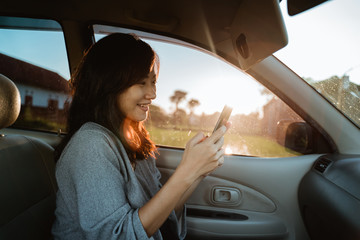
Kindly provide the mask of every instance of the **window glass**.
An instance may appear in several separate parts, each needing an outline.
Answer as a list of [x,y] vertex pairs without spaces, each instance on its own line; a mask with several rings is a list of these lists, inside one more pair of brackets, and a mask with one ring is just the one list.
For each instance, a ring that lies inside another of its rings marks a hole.
[[360,1],[356,0],[336,0],[325,2],[316,7],[294,16],[288,16],[286,1],[282,1],[280,4],[289,37],[289,44],[284,48],[273,54],[287,65],[313,87],[331,103],[359,127],[360,127],[360,62],[359,58],[360,52],[360,31],[359,27],[360,23]]
[[[188,140],[201,130],[210,135],[225,104],[233,109],[230,119],[233,125],[225,137],[224,146],[228,154],[234,154],[250,156],[275,157],[297,156],[301,154],[284,148],[284,132],[279,130],[279,125],[288,124],[292,122],[304,122],[300,117],[278,98],[251,77],[240,70],[209,54],[199,50],[168,42],[151,40],[144,38],[158,54],[160,59],[160,72],[157,87],[157,97],[150,108],[150,116],[146,123],[147,128],[153,140],[157,145],[183,148]],[[94,39],[98,40],[105,35],[97,33]]]
[[19,117],[13,126],[20,128],[26,128],[50,131],[57,131],[65,128],[66,121],[64,111],[70,101],[69,96],[68,80],[70,75],[69,70],[64,39],[60,26],[56,21],[20,18],[0,17],[0,73],[11,79],[17,86],[20,92],[21,98],[21,111]]

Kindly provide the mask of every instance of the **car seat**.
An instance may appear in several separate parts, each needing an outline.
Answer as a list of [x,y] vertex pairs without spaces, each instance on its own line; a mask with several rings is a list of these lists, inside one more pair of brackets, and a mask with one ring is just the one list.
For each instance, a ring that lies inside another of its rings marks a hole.
[[51,227],[54,219],[55,199],[57,187],[55,177],[55,163],[53,157],[53,148],[41,140],[21,135],[7,135],[1,134],[2,129],[8,127],[14,123],[19,115],[21,104],[20,94],[15,84],[8,78],[0,74],[0,195],[0,239],[4,240],[11,239],[34,239],[38,240],[45,239],[51,239]]

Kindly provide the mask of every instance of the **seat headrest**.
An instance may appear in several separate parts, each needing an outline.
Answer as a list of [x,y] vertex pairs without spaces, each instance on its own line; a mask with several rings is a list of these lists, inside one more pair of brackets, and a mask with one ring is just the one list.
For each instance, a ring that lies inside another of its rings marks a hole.
[[8,78],[0,73],[0,129],[5,128],[13,124],[16,120],[20,112],[21,104],[21,100],[19,91],[15,84]]

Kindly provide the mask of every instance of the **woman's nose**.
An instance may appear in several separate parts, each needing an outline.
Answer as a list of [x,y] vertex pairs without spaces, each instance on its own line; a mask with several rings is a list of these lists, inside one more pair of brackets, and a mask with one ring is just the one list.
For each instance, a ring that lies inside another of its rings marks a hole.
[[148,86],[146,92],[146,98],[151,99],[155,99],[156,97],[156,86]]

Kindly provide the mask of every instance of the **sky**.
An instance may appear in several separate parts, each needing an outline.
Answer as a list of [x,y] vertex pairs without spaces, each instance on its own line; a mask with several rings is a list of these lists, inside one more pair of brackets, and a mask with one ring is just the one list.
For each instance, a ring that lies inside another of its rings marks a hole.
[[55,32],[29,31],[25,30],[19,31],[7,29],[0,29],[0,53],[6,54],[24,61],[32,63],[39,66],[56,72],[66,79],[69,79],[70,74],[69,71],[69,65],[67,60],[65,44],[62,32]]
[[[284,20],[288,30],[289,45],[275,53],[277,57],[302,77],[318,80],[323,80],[334,75],[341,76],[345,74],[349,75],[351,81],[360,84],[360,0],[334,0],[320,5],[316,8],[292,17],[288,16],[286,10],[286,1],[282,1],[280,5],[283,12]],[[267,97],[260,94],[262,86],[241,71],[205,53],[183,47],[175,46],[160,42],[148,41],[160,57],[161,65],[158,83],[158,97],[153,103],[160,105],[168,112],[174,111],[174,104],[168,100],[175,90],[182,90],[187,92],[187,100],[194,98],[200,101],[201,105],[194,111],[198,114],[220,112],[225,104],[234,107],[234,112],[248,114],[255,111],[260,111],[263,105],[267,101]],[[63,37],[61,32],[45,33],[30,31],[24,36],[15,31],[9,30],[0,30],[0,52],[35,64],[58,73],[66,79],[70,76]],[[180,106],[186,110],[186,101]]]
[[[160,74],[158,84],[158,97],[153,103],[162,103],[166,110],[173,111],[175,106],[173,103],[169,102],[169,98],[175,90],[181,90],[187,92],[187,100],[193,98],[200,101],[201,106],[194,111],[199,114],[203,111],[206,113],[220,112],[225,104],[234,107],[234,112],[243,113],[249,113],[259,109],[267,100],[260,94],[261,86],[250,77],[234,67],[208,54],[183,47],[176,47],[159,42],[148,41],[160,57]],[[186,109],[186,102],[182,102],[181,107]],[[248,99],[257,99],[250,103]]]
[[[316,80],[323,80],[334,75],[341,76],[345,74],[349,75],[351,81],[360,84],[360,0],[332,0],[324,3],[314,8],[300,14],[291,17],[287,14],[283,14],[288,33],[289,43],[286,47],[274,54],[302,77],[310,77]],[[283,13],[286,12],[286,1],[282,1],[280,5]]]

